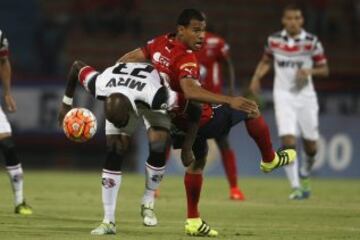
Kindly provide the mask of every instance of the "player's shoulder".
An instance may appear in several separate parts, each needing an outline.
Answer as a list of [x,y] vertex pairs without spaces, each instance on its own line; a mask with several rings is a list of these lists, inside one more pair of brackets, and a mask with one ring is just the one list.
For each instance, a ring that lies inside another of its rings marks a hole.
[[225,43],[225,39],[219,35],[211,32],[206,32],[205,37],[205,39],[206,43],[212,45],[216,45]]
[[318,42],[319,40],[318,36],[312,33],[305,31],[304,30],[305,36],[305,41],[314,43],[314,44]]
[[275,40],[279,40],[283,38],[283,31],[278,31],[271,33],[268,37],[268,39]]

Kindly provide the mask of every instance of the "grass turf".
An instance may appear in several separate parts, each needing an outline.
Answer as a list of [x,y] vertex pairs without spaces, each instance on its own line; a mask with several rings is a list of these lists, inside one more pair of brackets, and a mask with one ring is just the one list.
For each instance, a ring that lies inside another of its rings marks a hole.
[[[27,171],[25,177],[25,194],[27,200],[34,210],[34,215],[26,217],[13,214],[12,195],[10,186],[5,172],[0,172],[0,240],[48,239],[77,240],[85,239],[168,240],[195,239],[185,236],[183,231],[186,210],[185,197],[182,178],[174,176],[166,176],[161,187],[161,195],[156,204],[156,210],[159,220],[159,227],[149,228],[142,226],[139,211],[139,207],[144,183],[143,176],[126,174],[124,176],[117,207],[117,236],[92,236],[88,233],[102,221],[101,189],[100,184],[100,173],[89,172]],[[240,183],[247,198],[245,202],[236,202],[228,200],[228,193],[227,184],[225,178],[209,177],[205,179],[201,201],[201,209],[202,217],[215,229],[220,233],[218,239],[247,239],[251,240],[264,239],[327,239],[360,239],[360,180],[314,179],[313,184],[314,193],[311,199],[304,201],[293,201],[287,200],[289,190],[287,181],[283,179],[263,178],[249,178],[241,179]]]

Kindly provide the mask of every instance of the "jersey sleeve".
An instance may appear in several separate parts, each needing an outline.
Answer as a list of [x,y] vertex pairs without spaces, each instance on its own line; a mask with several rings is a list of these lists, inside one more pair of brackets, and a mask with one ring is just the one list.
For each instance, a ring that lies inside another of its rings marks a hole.
[[1,30],[0,33],[0,57],[5,57],[9,55],[9,44],[7,38],[5,37],[3,32]]
[[224,59],[228,57],[229,56],[230,46],[224,39],[220,38],[219,47],[219,53],[220,59]]
[[153,54],[153,50],[155,43],[155,39],[151,39],[153,40],[148,41],[141,49],[144,55],[147,59],[151,59],[151,55]]
[[85,90],[89,92],[94,95],[95,95],[95,85],[96,77],[99,73],[93,68],[90,66],[86,66],[82,68],[81,68],[78,75],[78,80],[81,86],[82,85],[85,89]]
[[199,79],[199,65],[197,60],[194,54],[187,54],[183,56],[178,60],[176,66],[177,78],[180,82],[180,79],[185,78],[189,78],[197,80]]
[[271,47],[270,38],[268,38],[265,43],[264,50],[264,55],[269,56],[267,57],[273,58],[273,51]]
[[315,64],[315,65],[319,65],[326,64],[327,63],[327,59],[325,55],[323,47],[320,41],[318,40],[316,40],[313,49],[312,54],[312,58]]

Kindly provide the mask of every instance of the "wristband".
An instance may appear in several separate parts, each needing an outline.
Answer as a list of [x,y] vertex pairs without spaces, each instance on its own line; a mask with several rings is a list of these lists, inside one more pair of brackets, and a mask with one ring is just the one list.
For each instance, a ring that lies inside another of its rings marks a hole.
[[65,94],[62,101],[62,102],[67,105],[72,106],[73,102],[73,98],[67,97]]

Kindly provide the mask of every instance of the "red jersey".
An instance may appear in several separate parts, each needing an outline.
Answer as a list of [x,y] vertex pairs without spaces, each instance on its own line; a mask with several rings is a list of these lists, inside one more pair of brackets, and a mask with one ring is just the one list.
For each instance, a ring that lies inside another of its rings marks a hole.
[[[181,42],[175,39],[175,34],[167,34],[158,37],[148,42],[146,46],[142,48],[144,55],[150,60],[161,76],[170,86],[172,90],[177,92],[179,109],[175,111],[177,116],[175,120],[176,124],[182,128],[186,128],[186,121],[183,121],[188,117],[182,112],[186,106],[186,101],[184,98],[182,90],[180,86],[180,80],[183,78],[190,78],[198,80],[200,75],[199,64],[195,55],[194,52]],[[212,116],[212,110],[210,106],[203,108],[200,122],[200,126],[205,124]]]
[[220,62],[224,60],[229,54],[229,46],[224,39],[219,36],[206,31],[204,43],[201,49],[196,53],[196,57],[197,57],[200,64],[200,79],[203,87],[208,90],[217,93],[221,93],[223,84],[223,77],[222,70]]
[[144,55],[151,61],[154,66],[159,72],[162,78],[167,81],[173,91],[182,92],[180,85],[180,79],[185,78],[199,79],[199,65],[194,52],[181,42],[175,39],[175,34],[166,34],[158,37],[148,42],[146,46],[142,48]]

